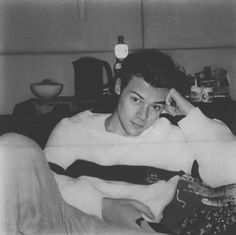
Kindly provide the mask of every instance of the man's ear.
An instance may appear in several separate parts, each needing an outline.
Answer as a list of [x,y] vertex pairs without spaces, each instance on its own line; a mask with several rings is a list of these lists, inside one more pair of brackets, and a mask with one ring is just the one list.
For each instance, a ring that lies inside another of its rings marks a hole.
[[122,94],[121,93],[121,79],[119,78],[116,79],[115,88],[115,93],[118,95]]

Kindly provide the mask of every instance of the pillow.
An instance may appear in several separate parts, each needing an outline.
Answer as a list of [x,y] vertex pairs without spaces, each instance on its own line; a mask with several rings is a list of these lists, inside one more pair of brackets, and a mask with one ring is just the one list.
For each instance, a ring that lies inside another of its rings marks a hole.
[[[227,185],[215,188],[211,188],[206,185],[200,181],[188,175],[183,175],[180,179],[178,183],[174,199],[171,202],[165,209],[163,213],[163,218],[161,223],[170,229],[174,235],[197,235],[202,234],[206,235],[215,234],[229,230],[236,229],[236,211],[235,207],[234,202],[229,202],[224,205],[218,207],[216,206],[210,206],[202,204],[202,198],[207,197],[213,199],[221,198],[226,200],[236,196],[236,184]],[[236,234],[236,233],[225,233],[228,234]]]

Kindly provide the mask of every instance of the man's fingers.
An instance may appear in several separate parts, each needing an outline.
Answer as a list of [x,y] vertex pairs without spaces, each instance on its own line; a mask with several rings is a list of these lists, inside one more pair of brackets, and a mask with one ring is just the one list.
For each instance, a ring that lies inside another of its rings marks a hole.
[[178,101],[182,99],[182,97],[173,87],[169,92],[166,98],[166,101],[167,105],[173,105]]
[[142,214],[144,215],[151,220],[155,219],[155,217],[148,206],[147,206],[141,202],[137,201],[134,201],[134,205],[137,210]]
[[171,106],[172,100],[172,96],[171,98],[172,94],[171,96],[171,91],[170,91],[167,96],[165,102],[167,106]]
[[175,110],[176,114],[181,115],[187,115],[190,111],[190,110],[194,108],[194,106],[188,101],[178,92],[173,88],[172,88],[168,94],[166,98],[166,106],[170,106],[175,107]]
[[171,116],[175,116],[176,114],[175,107],[169,106],[171,105],[166,105],[165,108],[169,115],[170,113]]

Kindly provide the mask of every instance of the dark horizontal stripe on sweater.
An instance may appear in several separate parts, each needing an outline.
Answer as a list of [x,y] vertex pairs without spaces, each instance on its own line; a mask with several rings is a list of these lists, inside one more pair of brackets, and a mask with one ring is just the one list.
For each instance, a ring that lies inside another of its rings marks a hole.
[[83,160],[77,160],[71,164],[66,170],[59,166],[53,163],[49,162],[49,167],[50,165],[51,170],[58,174],[65,175],[73,178],[77,178],[81,176],[87,176],[99,178],[104,180],[113,181],[118,181],[131,183],[136,184],[150,184],[158,181],[159,180],[163,180],[167,181],[174,176],[178,175],[180,176],[185,173],[182,171],[171,171],[153,167],[147,166],[120,165],[116,165],[106,166],[97,164],[89,161]]

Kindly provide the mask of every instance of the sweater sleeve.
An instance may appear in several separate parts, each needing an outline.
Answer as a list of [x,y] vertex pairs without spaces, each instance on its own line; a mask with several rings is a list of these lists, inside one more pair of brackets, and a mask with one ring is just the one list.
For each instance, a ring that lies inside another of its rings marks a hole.
[[88,179],[88,177],[81,177],[77,179],[73,179],[69,177],[61,175],[54,174],[55,178],[57,182],[61,193],[64,200],[71,205],[79,209],[88,214],[93,215],[103,220],[102,215],[102,201],[104,196],[102,192],[98,190],[97,189],[93,183],[93,181]]
[[182,131],[199,165],[199,172],[203,180],[208,184],[214,187],[236,182],[236,173],[235,169],[236,165],[236,138],[225,124],[218,120],[208,118],[197,108],[191,110],[189,114],[178,123],[178,124]]
[[179,121],[178,125],[180,127],[188,141],[217,141],[215,140],[227,141],[232,139],[235,137],[227,126],[227,125],[220,121],[221,120],[207,118],[200,110],[199,108],[195,108],[190,111],[190,112],[186,117]]
[[44,149],[44,151],[47,161],[54,163],[60,166],[65,169],[69,165],[74,161],[70,159],[71,153],[73,150],[72,146],[68,146],[66,143],[68,142],[68,139],[71,139],[70,130],[71,128],[70,121],[66,118],[59,122],[53,130],[50,136]]

